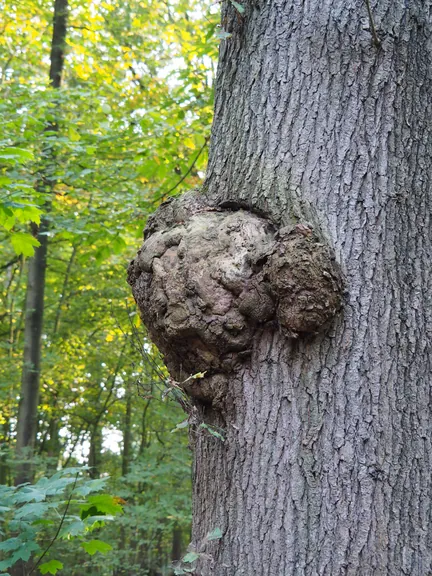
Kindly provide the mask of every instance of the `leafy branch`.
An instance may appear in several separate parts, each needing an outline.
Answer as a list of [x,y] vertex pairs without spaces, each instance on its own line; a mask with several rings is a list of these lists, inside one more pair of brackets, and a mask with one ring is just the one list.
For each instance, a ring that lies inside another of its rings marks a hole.
[[67,501],[65,509],[58,527],[56,532],[50,543],[29,572],[29,576],[34,572],[48,552],[57,539],[59,535],[65,520],[72,498],[79,476],[79,472],[77,472],[75,478],[69,497]]

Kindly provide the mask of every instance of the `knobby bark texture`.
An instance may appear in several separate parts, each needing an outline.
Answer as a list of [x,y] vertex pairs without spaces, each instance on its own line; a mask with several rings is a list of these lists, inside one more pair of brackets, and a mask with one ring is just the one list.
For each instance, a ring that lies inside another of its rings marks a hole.
[[[313,230],[334,254],[343,274],[343,309],[324,330],[287,333],[278,315],[255,321],[249,352],[226,367],[209,363],[209,374],[189,387],[202,422],[224,431],[225,442],[198,426],[191,434],[195,448],[193,549],[199,554],[194,573],[201,576],[343,576],[424,576],[432,574],[432,425],[431,402],[432,352],[431,212],[432,124],[432,3],[416,0],[370,1],[375,39],[367,4],[354,0],[323,0],[316,2],[291,0],[247,1],[241,14],[230,1],[223,4],[222,25],[232,36],[221,43],[209,166],[201,202],[209,209],[251,214],[271,222],[278,230],[291,227],[298,231]],[[153,271],[168,286],[162,254],[173,256],[172,222],[166,217],[169,238],[162,253],[153,253]],[[174,325],[169,302],[159,310],[168,321],[160,332],[141,304],[142,315],[163,345]],[[223,395],[200,393],[214,377],[211,370],[224,372]],[[136,271],[142,251],[129,271],[133,286],[145,272],[145,261],[137,278]],[[186,331],[191,346],[201,328],[191,323]],[[260,260],[251,258],[246,278],[253,278]],[[177,350],[174,337],[164,354],[172,360]],[[196,350],[201,351],[203,340],[214,352],[205,335],[196,342]],[[189,286],[185,301],[197,294],[196,286]],[[189,353],[186,373],[193,373],[192,357]],[[139,304],[147,288],[134,292]],[[223,537],[207,538],[218,527]],[[150,223],[148,242],[156,231]],[[272,302],[280,307],[280,292]]]
[[[41,353],[41,340],[43,325],[45,281],[48,243],[49,217],[44,216],[38,226],[34,225],[32,232],[40,244],[35,250],[34,257],[29,261],[25,308],[24,352],[19,410],[17,424],[17,433],[16,450],[19,458],[24,459],[23,463],[18,466],[15,481],[16,485],[32,480],[32,472],[29,458],[34,447],[36,437],[40,379]],[[54,0],[53,31],[51,47],[49,79],[51,87],[55,89],[60,89],[65,49],[68,0]],[[45,150],[47,166],[41,170],[38,186],[39,191],[47,194],[44,210],[49,213],[52,201],[52,195],[54,183],[52,171],[53,153],[51,147]],[[52,131],[57,131],[57,123],[50,122],[46,129]]]

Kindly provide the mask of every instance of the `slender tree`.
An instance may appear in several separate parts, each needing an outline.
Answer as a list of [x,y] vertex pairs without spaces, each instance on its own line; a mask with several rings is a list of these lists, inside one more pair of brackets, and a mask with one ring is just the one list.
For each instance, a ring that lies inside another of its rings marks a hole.
[[131,383],[129,380],[126,385],[126,403],[124,420],[123,427],[123,439],[122,462],[122,475],[125,476],[129,471],[132,449],[132,400],[133,402],[132,393],[132,388]]
[[[20,401],[17,425],[17,434],[16,449],[19,457],[28,460],[34,447],[36,438],[39,394],[40,384],[41,342],[43,324],[45,281],[48,244],[49,215],[43,217],[39,225],[33,225],[32,230],[40,245],[35,249],[34,257],[29,260],[25,309],[24,352]],[[68,0],[54,0],[53,30],[50,57],[49,81],[51,87],[57,91],[61,85],[65,49],[67,22]],[[46,165],[40,172],[39,190],[46,195],[46,212],[49,213],[55,180],[53,177],[54,153],[51,147],[46,149]],[[28,461],[18,467],[15,482],[19,484],[31,480],[32,475],[30,462]],[[57,131],[58,127],[57,122],[48,122],[47,131]]]
[[[193,545],[198,556],[195,573],[202,576],[399,575],[423,576],[432,573],[431,469],[432,451],[431,376],[431,295],[432,42],[432,10],[420,0],[346,1],[249,0],[223,3],[222,20],[226,38],[221,43],[209,164],[204,191],[164,205],[148,223],[145,244],[129,269],[129,280],[149,331],[165,355],[170,372],[191,393],[195,407],[190,410],[195,448]],[[185,379],[206,369],[205,378]],[[221,539],[207,536],[220,529]],[[224,443],[215,436],[222,427]]]

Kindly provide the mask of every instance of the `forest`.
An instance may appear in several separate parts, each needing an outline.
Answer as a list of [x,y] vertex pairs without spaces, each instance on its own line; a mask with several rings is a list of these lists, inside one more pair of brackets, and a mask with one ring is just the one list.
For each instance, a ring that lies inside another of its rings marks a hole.
[[[186,430],[180,427],[186,416],[167,391],[167,373],[154,346],[147,339],[126,280],[127,265],[139,244],[147,217],[163,199],[200,184],[206,164],[212,109],[215,62],[218,44],[217,12],[209,1],[72,2],[68,8],[61,82],[55,89],[50,78],[54,4],[40,0],[0,2],[0,160],[1,288],[0,321],[1,343],[0,370],[0,573],[7,573],[20,558],[29,574],[56,534],[68,499],[72,498],[58,537],[33,574],[172,574],[171,563],[185,553],[190,537],[191,509],[191,458]],[[17,422],[25,346],[40,346],[41,360],[37,420],[30,473],[24,479],[33,489],[12,489],[24,457],[16,451],[17,427],[30,424],[26,417]],[[44,222],[47,253],[40,339],[26,332],[26,292],[31,289],[27,265],[40,245],[35,229]],[[83,510],[87,510],[100,501],[87,519]]]
[[426,576],[432,575],[432,296],[432,6],[419,0],[90,0],[0,0],[0,576],[62,575],[71,576]]

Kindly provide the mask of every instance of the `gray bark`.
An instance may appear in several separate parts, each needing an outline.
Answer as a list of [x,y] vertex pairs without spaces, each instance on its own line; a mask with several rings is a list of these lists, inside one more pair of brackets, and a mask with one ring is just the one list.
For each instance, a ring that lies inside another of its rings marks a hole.
[[[431,303],[432,203],[430,174],[432,167],[432,3],[417,0],[372,2],[372,13],[381,48],[374,43],[366,4],[358,0],[322,0],[318,2],[290,0],[244,2],[245,14],[239,14],[230,2],[224,2],[222,24],[233,36],[221,43],[210,157],[205,189],[210,203],[233,202],[267,213],[282,223],[293,217],[320,227],[335,252],[345,277],[345,308],[326,335],[291,339],[268,326],[256,338],[251,359],[230,379],[224,412],[203,408],[205,421],[224,426],[226,442],[204,433],[195,434],[193,542],[201,556],[196,571],[201,576],[405,575],[424,576],[432,573],[432,498],[431,335],[432,307]],[[224,537],[209,543],[205,535],[219,527]]]

